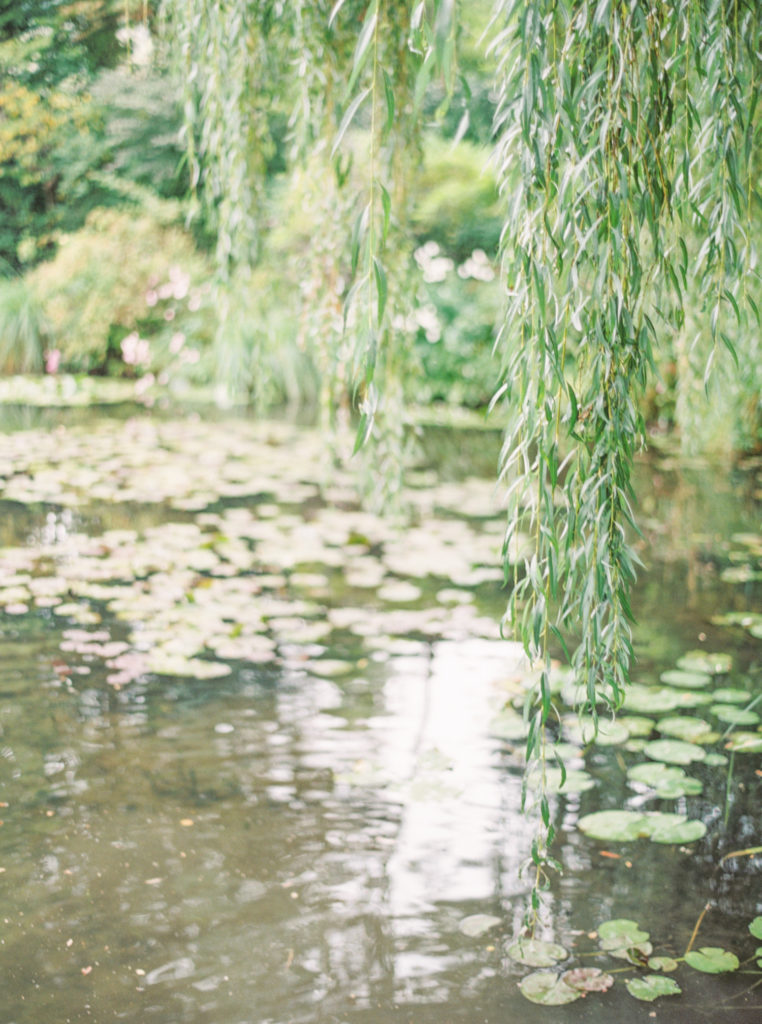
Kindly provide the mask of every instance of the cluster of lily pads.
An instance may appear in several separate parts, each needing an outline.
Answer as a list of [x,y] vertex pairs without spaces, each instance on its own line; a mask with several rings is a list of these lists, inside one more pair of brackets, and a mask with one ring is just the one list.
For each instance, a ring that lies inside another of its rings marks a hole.
[[[683,991],[671,975],[683,963],[700,973],[717,974],[735,971],[741,966],[738,957],[732,952],[719,947],[708,946],[686,951],[682,957],[655,955],[650,935],[631,919],[615,919],[602,922],[588,937],[598,942],[598,949],[587,954],[623,961],[641,973],[625,979],[624,983],[629,994],[641,1001],[651,1002],[662,996],[679,995]],[[522,978],[518,987],[528,1001],[547,1006],[571,1003],[590,993],[605,992],[615,984],[614,974],[597,967],[561,966],[570,963],[570,952],[558,943],[536,938],[519,938],[508,945],[506,952],[510,960],[519,965],[536,969]],[[461,933],[476,938],[501,924],[501,919],[493,915],[477,914],[463,919],[460,924]],[[762,939],[762,917],[756,917],[748,925],[749,932],[756,939]],[[754,954],[757,966],[762,967],[762,946]]]
[[[121,688],[145,673],[210,679],[230,673],[235,662],[278,663],[296,645],[320,655],[319,645],[332,633],[341,632],[372,648],[383,637],[498,636],[497,615],[481,613],[475,598],[484,583],[495,598],[502,578],[499,557],[503,529],[492,485],[482,480],[434,484],[425,475],[406,492],[412,516],[404,529],[359,509],[351,475],[333,469],[321,478],[322,445],[316,434],[285,425],[136,419],[123,423],[103,420],[98,427],[24,431],[4,436],[0,448],[0,498],[35,508],[45,516],[32,542],[0,548],[0,607],[10,618],[42,611],[75,630],[64,637],[63,653],[104,659],[110,684]],[[111,528],[93,526],[92,503]],[[324,658],[311,666],[324,672]]]

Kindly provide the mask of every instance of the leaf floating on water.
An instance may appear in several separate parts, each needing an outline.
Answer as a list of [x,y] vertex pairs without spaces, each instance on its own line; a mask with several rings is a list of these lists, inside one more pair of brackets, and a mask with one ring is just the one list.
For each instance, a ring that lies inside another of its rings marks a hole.
[[747,703],[751,698],[751,694],[746,690],[736,687],[725,687],[714,690],[713,697],[714,701],[726,704],[729,703]]
[[660,975],[647,975],[643,977],[627,979],[625,983],[630,994],[638,1000],[651,1002],[662,996],[681,995],[681,989],[673,979],[664,977]]
[[760,715],[752,710],[738,707],[732,704],[715,704],[711,706],[710,711],[722,722],[726,724],[747,726],[756,724],[760,722]]
[[728,653],[716,653],[699,650],[694,650],[688,652],[677,661],[677,665],[681,669],[688,671],[707,673],[711,675],[726,674],[732,670],[732,656]]
[[568,952],[563,946],[544,940],[524,938],[526,939],[519,939],[508,947],[507,952],[508,956],[517,962],[527,966],[540,967],[549,967],[568,957]]
[[713,742],[719,738],[717,733],[713,731],[711,725],[704,720],[693,716],[681,715],[661,719],[657,724],[657,728],[662,735],[670,736],[691,743]]
[[630,919],[613,919],[601,923],[597,928],[600,948],[609,951],[637,946],[648,942],[650,934],[641,930],[637,922]]
[[566,972],[561,977],[561,981],[571,988],[586,992],[606,991],[615,983],[612,975],[604,972],[599,968],[577,968]]
[[493,915],[481,914],[475,914],[463,918],[459,924],[459,930],[465,935],[472,937],[479,937],[498,925],[502,923],[502,919]]
[[752,920],[748,926],[749,931],[753,937],[762,940],[762,916],[757,916]]
[[655,812],[640,813],[624,810],[612,810],[592,813],[581,818],[578,823],[580,830],[592,838],[607,841],[631,841],[641,838],[649,838],[653,841],[661,843],[688,843],[703,837],[706,832],[706,826],[699,820],[689,820],[684,815]]
[[678,961],[668,956],[655,956],[648,959],[648,967],[652,970],[658,970],[664,972],[671,972],[676,970],[678,966]]
[[628,778],[632,781],[637,782],[654,788],[657,796],[667,799],[675,798],[685,795],[696,795],[701,793],[703,787],[700,780],[689,777],[682,768],[658,762],[647,762],[632,767],[628,771]]
[[661,681],[669,685],[690,689],[702,688],[708,685],[711,681],[711,675],[705,672],[693,671],[689,671],[685,669],[674,669],[662,673],[660,677]]
[[692,950],[685,955],[685,961],[688,965],[701,972],[715,974],[735,971],[739,966],[739,960],[734,954],[719,947],[703,947],[698,950]]
[[696,744],[684,741],[667,739],[652,741],[644,746],[644,753],[653,760],[683,765],[696,761],[703,761],[706,756],[706,751]]
[[549,972],[535,972],[522,979],[519,983],[519,988],[525,998],[534,1003],[542,1005],[564,1005],[575,1001],[583,995],[582,991],[569,986],[553,973]]
[[762,733],[742,732],[735,732],[729,739],[726,745],[726,749],[736,753],[762,753]]

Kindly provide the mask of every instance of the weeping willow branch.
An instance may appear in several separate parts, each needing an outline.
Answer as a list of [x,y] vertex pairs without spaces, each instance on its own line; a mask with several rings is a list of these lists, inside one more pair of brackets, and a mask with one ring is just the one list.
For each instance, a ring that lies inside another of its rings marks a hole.
[[[753,265],[748,210],[752,190],[759,24],[754,5],[686,0],[671,5],[633,0],[509,0],[499,4],[493,47],[499,66],[500,98],[496,126],[496,156],[506,208],[503,255],[507,307],[498,343],[505,367],[500,397],[507,402],[511,419],[500,468],[512,503],[505,551],[519,529],[532,537],[532,549],[510,597],[505,623],[521,637],[528,655],[543,668],[531,711],[529,756],[540,752],[551,707],[550,650],[568,650],[580,685],[580,707],[595,718],[602,707],[614,710],[622,704],[632,658],[630,594],[638,561],[630,540],[634,526],[631,480],[634,456],[646,441],[641,398],[653,372],[655,349],[684,327],[684,298],[690,277],[700,281],[712,340],[707,373],[718,344],[734,350],[725,324],[729,314],[740,324],[744,314],[739,303],[745,277]],[[692,257],[686,239],[699,232],[704,241]],[[547,833],[537,856],[540,865],[551,838]]]

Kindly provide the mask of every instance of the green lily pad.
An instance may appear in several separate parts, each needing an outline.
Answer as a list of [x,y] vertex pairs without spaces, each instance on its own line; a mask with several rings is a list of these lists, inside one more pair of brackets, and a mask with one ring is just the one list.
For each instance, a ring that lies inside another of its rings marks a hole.
[[656,795],[665,799],[676,798],[685,795],[696,795],[701,793],[703,787],[700,780],[689,777],[682,768],[660,762],[647,762],[633,766],[628,771],[628,777],[633,781],[647,785],[655,789]]
[[568,952],[563,946],[547,941],[536,939],[519,939],[508,947],[508,956],[519,963],[529,966],[538,967],[550,967],[567,958]]
[[604,972],[599,968],[578,968],[565,972],[560,979],[569,987],[583,992],[606,991],[615,983],[612,975]]
[[592,838],[608,841],[631,841],[648,835],[648,820],[645,814],[624,810],[606,810],[591,813],[580,818],[577,824],[580,830]]
[[726,748],[733,752],[742,753],[762,753],[762,734],[749,732],[737,732],[729,737]]
[[[545,766],[545,792],[567,794],[585,792],[595,787],[595,779],[587,772],[580,769],[567,769],[562,786],[562,773],[560,769],[554,766]],[[543,771],[537,766],[529,770],[527,781],[528,787],[533,790],[539,790]]]
[[708,722],[697,717],[685,715],[663,718],[657,722],[657,729],[663,735],[670,736],[691,743],[712,742],[718,737]]
[[678,966],[678,961],[673,958],[666,956],[649,957],[648,964],[649,969],[665,972],[671,972],[676,970]]
[[495,716],[490,725],[490,732],[495,736],[502,739],[511,740],[523,739],[527,735],[528,726],[522,715],[510,706],[506,706]]
[[703,761],[707,753],[702,748],[696,744],[683,741],[666,739],[653,741],[644,746],[644,753],[652,759],[669,763],[685,765],[695,761]]
[[728,724],[745,726],[758,724],[761,716],[752,710],[741,708],[731,704],[715,704],[711,706],[710,711],[722,722]]
[[685,961],[688,965],[701,972],[714,974],[735,971],[739,965],[739,960],[734,954],[719,947],[704,947],[698,950],[693,950],[685,954]]
[[630,737],[646,738],[651,735],[654,727],[654,720],[645,716],[635,715],[625,715],[620,720],[621,724],[627,729]]
[[641,838],[648,838],[660,843],[687,843],[702,838],[706,831],[706,827],[701,821],[688,819],[683,815],[658,812],[641,813],[624,810],[611,810],[589,814],[579,819],[578,824],[579,829],[592,838],[607,841],[631,841]]
[[728,759],[725,755],[714,752],[709,752],[702,763],[707,766],[717,767],[722,766],[728,763]]
[[459,930],[465,935],[472,937],[478,937],[484,934],[488,931],[501,923],[501,918],[492,915],[482,914],[475,914],[466,917],[459,922]]
[[684,669],[674,669],[663,672],[660,676],[660,680],[668,685],[690,689],[702,688],[708,685],[711,681],[712,676],[707,673],[698,671],[691,671]]
[[580,998],[583,994],[582,990],[570,987],[552,972],[535,972],[522,979],[519,983],[519,988],[525,998],[534,1003],[542,1005],[562,1005],[570,1003]]
[[762,967],[762,947],[758,947],[755,952],[755,957],[757,957],[756,962],[758,966]]
[[684,670],[706,673],[711,675],[726,674],[732,670],[732,656],[728,653],[716,653],[697,650],[688,652],[677,661],[678,667]]
[[681,994],[681,989],[673,979],[658,975],[646,975],[646,976],[627,979],[625,983],[630,994],[636,999],[651,1002],[660,997]]
[[626,742],[629,737],[629,733],[625,726],[618,721],[612,721],[606,718],[599,718],[597,733],[593,719],[589,716],[575,717],[571,716],[565,720],[565,725],[571,740],[585,746],[592,743],[598,746],[615,746]]
[[748,926],[749,931],[753,937],[762,940],[762,916],[757,916],[752,920]]
[[748,691],[737,687],[725,687],[716,689],[713,694],[713,700],[717,702],[726,703],[735,703],[739,704],[748,702],[751,696]]
[[685,816],[677,814],[656,813],[651,816],[651,828],[650,837],[653,842],[668,844],[686,844],[703,838],[707,830],[706,825],[700,820],[688,820]]
[[646,943],[650,938],[649,933],[642,931],[637,923],[630,919],[613,919],[601,923],[597,929],[600,948],[606,951],[629,948]]

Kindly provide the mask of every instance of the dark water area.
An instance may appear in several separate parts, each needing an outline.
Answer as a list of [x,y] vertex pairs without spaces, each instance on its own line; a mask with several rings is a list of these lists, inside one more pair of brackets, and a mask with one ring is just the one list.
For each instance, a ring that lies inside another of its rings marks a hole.
[[[558,967],[599,966],[614,972],[615,985],[567,1005],[544,1007],[525,1000],[517,984],[533,970],[508,954],[526,907],[529,879],[518,871],[528,856],[535,823],[521,812],[523,736],[504,712],[530,675],[515,644],[500,638],[502,516],[491,476],[499,442],[489,434],[427,436],[422,465],[408,496],[414,512],[407,528],[387,523],[357,508],[350,477],[322,468],[320,439],[300,428],[241,420],[153,417],[125,409],[117,417],[86,412],[23,418],[0,441],[0,843],[2,1024],[107,1021],[220,1024],[504,1024],[508,1022],[753,1022],[762,1019],[762,983],[748,922],[762,913],[762,856],[740,852],[762,845],[762,753],[727,747],[734,735],[762,736],[754,717],[735,727],[716,708],[760,709],[760,563],[762,543],[756,467],[735,473],[658,456],[638,468],[642,569],[637,590],[634,682],[654,687],[690,650],[730,654],[733,666],[701,686],[720,697],[672,711],[624,711],[622,721],[652,718],[650,731],[590,749],[572,745],[567,764],[584,775],[584,787],[550,799],[563,875],[553,876],[539,936],[563,944],[569,955]],[[643,971],[599,953],[595,930],[609,919],[632,919],[650,934],[655,953],[680,959],[706,907],[693,947],[724,947],[742,962],[734,973],[705,974],[680,961],[672,975],[683,994],[641,1003],[624,984]],[[627,776],[667,714],[700,717],[711,729],[701,747],[717,757],[684,766],[702,792],[662,798]],[[706,825],[702,838],[684,844],[594,839],[576,827],[583,815],[609,808],[679,813]],[[495,919],[473,935],[464,923],[477,914]]]

